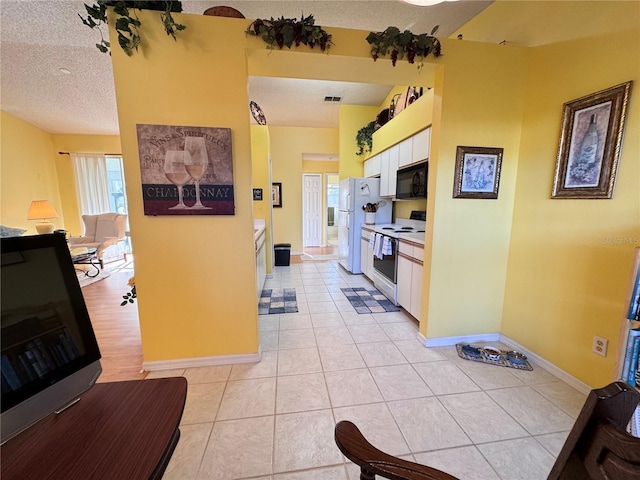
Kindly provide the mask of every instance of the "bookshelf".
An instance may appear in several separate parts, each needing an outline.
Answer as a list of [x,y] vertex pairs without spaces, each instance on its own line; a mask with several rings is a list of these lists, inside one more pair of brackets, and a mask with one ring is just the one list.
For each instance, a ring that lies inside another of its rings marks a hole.
[[[616,368],[616,377],[640,391],[640,342],[640,247],[636,247],[634,254],[626,300],[624,317],[619,340],[620,352]],[[629,432],[636,437],[640,437],[640,406],[632,418],[629,427]]]

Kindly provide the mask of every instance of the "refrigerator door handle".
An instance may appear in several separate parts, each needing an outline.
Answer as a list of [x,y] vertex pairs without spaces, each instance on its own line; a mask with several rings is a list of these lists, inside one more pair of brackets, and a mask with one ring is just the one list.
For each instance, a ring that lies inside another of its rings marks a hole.
[[351,219],[350,221],[350,219],[351,211],[347,212],[347,217],[346,222],[347,230],[351,229],[350,228]]
[[351,210],[351,203],[350,199],[351,193],[347,193],[346,198],[346,210]]

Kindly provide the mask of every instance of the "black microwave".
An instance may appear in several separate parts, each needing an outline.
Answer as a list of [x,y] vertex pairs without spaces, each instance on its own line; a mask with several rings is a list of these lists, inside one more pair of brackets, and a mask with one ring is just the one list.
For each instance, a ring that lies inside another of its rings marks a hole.
[[410,166],[397,171],[396,198],[399,199],[412,199],[427,198],[428,162],[424,162],[417,165]]

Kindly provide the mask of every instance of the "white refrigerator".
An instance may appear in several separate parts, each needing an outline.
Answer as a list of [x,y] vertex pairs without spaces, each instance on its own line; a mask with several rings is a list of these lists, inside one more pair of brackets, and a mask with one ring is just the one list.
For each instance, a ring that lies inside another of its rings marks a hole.
[[360,262],[360,243],[361,227],[365,222],[365,212],[362,207],[368,203],[375,203],[380,202],[375,218],[375,224],[387,224],[391,222],[392,214],[392,201],[388,199],[381,199],[379,195],[380,189],[380,178],[348,178],[340,181],[338,221],[338,249],[339,263],[348,271],[355,274],[362,273]]

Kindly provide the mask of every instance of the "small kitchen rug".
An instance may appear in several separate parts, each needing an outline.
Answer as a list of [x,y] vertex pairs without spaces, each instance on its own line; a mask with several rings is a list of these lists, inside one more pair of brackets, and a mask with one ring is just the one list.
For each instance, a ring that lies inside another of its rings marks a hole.
[[277,289],[265,289],[261,292],[261,296],[259,302],[259,314],[262,315],[286,313],[296,313],[298,310],[295,288],[279,288]]
[[516,357],[510,355],[511,352],[501,350],[500,353],[499,359],[493,359],[486,357],[483,347],[477,347],[467,344],[460,343],[456,345],[457,354],[463,359],[478,362],[486,363],[499,366],[531,371],[533,368],[524,356]]
[[356,287],[352,288],[340,288],[358,314],[396,312],[401,310],[390,301],[380,292],[376,289],[367,289],[363,287]]

